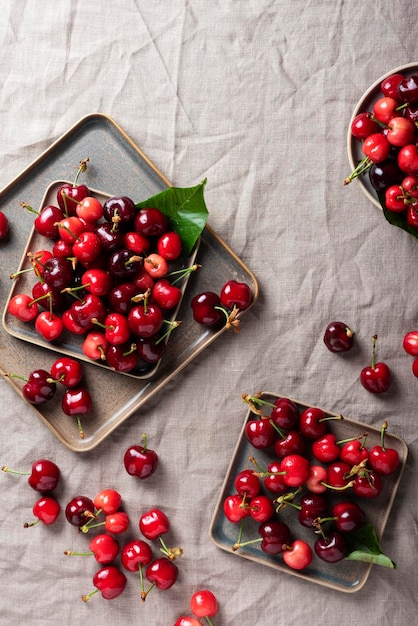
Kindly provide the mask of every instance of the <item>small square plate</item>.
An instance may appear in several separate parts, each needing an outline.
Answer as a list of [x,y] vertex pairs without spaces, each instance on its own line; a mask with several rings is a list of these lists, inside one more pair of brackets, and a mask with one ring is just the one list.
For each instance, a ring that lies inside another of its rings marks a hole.
[[[346,560],[333,564],[326,563],[314,554],[312,564],[304,570],[298,571],[287,566],[280,555],[272,556],[265,554],[261,549],[259,543],[250,544],[235,551],[231,550],[238,538],[239,524],[232,524],[225,516],[223,510],[223,502],[228,495],[235,493],[234,480],[237,474],[244,469],[255,469],[248,457],[253,456],[262,467],[266,467],[273,459],[277,459],[271,449],[265,451],[257,450],[250,444],[245,435],[245,427],[248,421],[255,417],[250,409],[247,414],[231,461],[220,494],[210,526],[210,535],[213,542],[221,549],[231,554],[233,558],[244,558],[284,573],[291,574],[312,582],[344,592],[355,592],[361,589],[367,581],[372,565],[365,562]],[[396,435],[386,432],[385,437],[386,446],[397,449],[400,459],[400,466],[395,474],[384,478],[382,491],[376,499],[357,498],[356,501],[366,514],[367,522],[373,525],[379,540],[381,540],[398,488],[405,465],[408,451],[405,442]],[[380,444],[381,434],[379,430],[360,422],[344,418],[327,421],[327,431],[335,433],[338,441],[356,437],[367,431],[367,448]],[[279,513],[279,519],[287,523],[294,538],[304,539],[313,546],[313,530],[305,528],[299,523],[293,507],[289,506]],[[242,541],[253,539],[259,536],[257,531],[258,525],[251,517],[243,520],[243,532]],[[262,394],[261,398],[272,403],[281,396],[267,392]],[[347,495],[328,496],[331,502],[335,500],[349,499],[353,496]],[[293,399],[301,412],[309,406]],[[326,411],[327,416],[337,417],[337,414]]]

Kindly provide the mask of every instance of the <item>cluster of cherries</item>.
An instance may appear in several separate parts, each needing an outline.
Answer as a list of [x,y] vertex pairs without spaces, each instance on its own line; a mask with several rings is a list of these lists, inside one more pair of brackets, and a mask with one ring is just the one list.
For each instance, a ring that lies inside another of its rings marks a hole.
[[22,394],[27,401],[34,405],[40,405],[51,401],[56,396],[58,384],[65,390],[61,396],[61,407],[64,414],[76,419],[80,438],[84,438],[84,429],[82,423],[83,417],[88,416],[92,409],[93,403],[92,398],[87,386],[83,384],[83,371],[81,363],[76,359],[64,355],[55,359],[48,371],[41,368],[32,370],[27,378],[13,373],[7,373],[7,376],[16,378],[23,379]]
[[[311,564],[314,553],[325,562],[335,563],[345,558],[349,551],[348,535],[366,524],[366,515],[357,500],[377,498],[382,491],[385,477],[395,473],[401,463],[396,449],[385,446],[384,435],[387,428],[387,422],[382,425],[380,445],[367,448],[367,432],[340,442],[327,426],[331,420],[344,418],[331,415],[316,407],[301,408],[291,399],[280,397],[271,402],[263,398],[261,392],[254,396],[242,395],[251,410],[251,415],[245,426],[245,437],[254,449],[267,452],[269,460],[265,468],[253,457],[249,458],[253,466],[242,470],[234,477],[234,493],[226,495],[223,504],[223,513],[230,522],[240,524],[239,535],[233,549],[237,550],[249,544],[259,543],[262,551],[270,555],[280,555],[287,566],[300,571]],[[288,522],[281,519],[280,512],[289,507],[296,509],[299,523],[315,533],[314,552],[309,541],[294,537]],[[258,537],[243,540],[243,522],[248,517],[258,524]],[[267,416],[261,413],[266,406],[270,412]],[[338,493],[341,498],[332,504]]]
[[[119,596],[125,589],[127,582],[126,572],[136,573],[139,577],[141,598],[144,602],[153,587],[167,591],[178,579],[178,568],[174,561],[184,553],[180,547],[169,548],[164,538],[169,533],[171,526],[167,516],[160,508],[151,508],[139,516],[138,526],[141,536],[125,542],[120,540],[130,527],[131,521],[127,513],[123,510],[121,494],[113,488],[102,489],[94,498],[83,495],[75,495],[64,506],[65,520],[77,529],[80,534],[85,535],[99,529],[89,542],[89,549],[84,551],[67,550],[63,553],[68,556],[93,556],[96,563],[100,566],[93,575],[94,590],[82,596],[83,601],[87,602],[99,590],[103,598],[111,600]],[[42,458],[33,463],[30,472],[17,471],[5,466],[1,470],[15,474],[28,475],[28,485],[42,496],[37,499],[32,509],[35,520],[24,524],[25,529],[41,522],[48,527],[57,521],[61,512],[61,506],[54,493],[59,484],[61,476],[60,468],[52,461]],[[154,451],[148,450],[146,444],[139,446],[133,446],[127,449],[124,459],[126,469],[130,475],[147,478],[154,472],[157,466],[158,457]],[[191,600],[192,611],[196,617],[207,617],[208,623],[217,610],[217,603],[214,594],[206,589],[195,593]],[[193,626],[201,623],[197,618],[184,616],[178,620],[178,624]],[[132,459],[136,455],[137,469],[140,463],[143,471],[134,473],[125,460]],[[154,555],[156,542],[162,555]]]
[[[180,322],[164,319],[174,311],[181,300],[182,292],[177,283],[199,266],[185,267],[181,262],[182,242],[178,233],[170,229],[167,217],[155,207],[138,209],[130,198],[125,196],[111,197],[102,204],[92,195],[86,185],[77,184],[77,176],[74,183],[62,185],[57,192],[57,204],[43,207],[34,220],[34,230],[51,242],[51,248],[40,250],[29,254],[36,281],[31,294],[19,293],[12,297],[8,306],[9,313],[24,322],[33,322],[36,330],[45,341],[55,341],[66,331],[83,338],[82,350],[89,359],[102,361],[117,371],[148,371],[161,357],[164,350],[164,339]],[[77,175],[86,168],[86,161],[82,161]]]
[[384,79],[380,86],[381,95],[374,104],[372,111],[362,111],[351,122],[351,132],[353,137],[360,141],[364,156],[355,169],[345,180],[345,184],[368,171],[371,184],[375,190],[385,194],[385,206],[390,211],[404,214],[408,225],[413,228],[418,228],[418,153],[416,144],[417,136],[418,104],[418,75],[406,76],[401,73],[395,73]]

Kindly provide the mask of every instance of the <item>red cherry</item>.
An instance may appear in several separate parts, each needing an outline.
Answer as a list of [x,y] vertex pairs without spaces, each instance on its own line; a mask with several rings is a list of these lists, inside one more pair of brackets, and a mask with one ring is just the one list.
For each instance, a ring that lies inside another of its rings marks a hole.
[[370,499],[373,499],[379,496],[383,487],[383,483],[380,474],[379,474],[373,470],[367,470],[357,475],[354,480],[353,489],[354,493],[358,496]]
[[146,272],[150,274],[154,279],[161,278],[167,274],[169,268],[167,260],[164,257],[157,253],[150,253],[144,260],[144,264],[143,266]]
[[121,553],[121,558],[122,564],[127,571],[134,572],[140,570],[142,566],[146,566],[152,561],[153,555],[151,547],[144,541],[140,539],[133,539],[123,546]]
[[104,599],[111,600],[119,596],[124,591],[127,581],[126,576],[115,566],[107,565],[96,572],[93,578],[93,584],[96,588],[95,590],[86,595],[82,596],[82,601],[87,602],[99,589]]
[[299,418],[299,411],[297,405],[292,400],[282,397],[274,400],[274,406],[270,415],[271,419],[278,428],[288,430],[293,429],[298,424]]
[[264,449],[274,444],[276,437],[276,432],[270,421],[270,418],[260,418],[248,421],[245,427],[245,436],[254,448],[259,449]]
[[36,521],[23,524],[25,528],[35,526],[39,521],[46,525],[51,525],[56,522],[59,516],[61,509],[60,505],[56,499],[49,496],[44,496],[36,501],[34,505],[32,510],[35,517],[36,517]]
[[6,238],[9,231],[9,223],[8,219],[4,213],[4,212],[0,211],[0,240],[2,240]]
[[246,517],[250,517],[250,509],[248,504],[246,504],[246,498],[240,494],[236,493],[238,494],[233,494],[226,497],[223,503],[223,512],[226,518],[232,523],[237,523]]
[[340,455],[340,448],[337,442],[337,436],[333,433],[327,433],[313,441],[312,446],[312,452],[316,459],[321,462],[326,463],[336,460]]
[[8,312],[19,320],[23,322],[29,322],[33,320],[37,317],[39,310],[37,303],[33,301],[33,297],[23,293],[14,295],[9,301],[7,307]]
[[234,486],[238,494],[251,498],[259,494],[261,487],[259,478],[255,474],[253,470],[249,469],[246,469],[239,472],[236,476],[234,480]]
[[169,310],[175,308],[179,303],[181,299],[182,293],[179,287],[170,283],[167,279],[162,278],[155,282],[151,291],[151,298],[164,310]]
[[76,417],[80,438],[84,439],[84,432],[81,420],[81,416],[85,416],[91,411],[93,403],[89,391],[84,387],[67,388],[62,397],[62,409],[66,415]]
[[311,465],[310,470],[310,474],[306,482],[306,486],[309,491],[313,493],[324,493],[327,489],[326,485],[327,475],[327,471],[324,466],[316,465]]
[[86,336],[83,342],[81,347],[84,354],[89,358],[96,360],[105,360],[106,356],[106,353],[109,343],[104,333],[99,331],[91,330]]
[[369,452],[369,464],[372,470],[374,470],[384,476],[392,474],[397,470],[400,464],[400,460],[399,455],[396,449],[387,447],[385,445],[385,435],[388,425],[387,421],[384,421],[381,430],[381,445],[376,445],[371,448]]
[[159,536],[167,533],[170,527],[170,523],[168,518],[164,512],[157,508],[153,508],[142,514],[139,520],[139,529],[146,539],[153,540],[158,538]]
[[260,523],[265,522],[269,520],[273,517],[274,511],[274,507],[271,498],[265,495],[261,494],[252,498],[249,503],[251,517],[256,521]]
[[111,534],[103,533],[96,536],[90,541],[89,546],[90,550],[87,552],[78,552],[66,550],[64,554],[68,556],[87,556],[92,555],[98,563],[105,565],[110,563],[115,559],[119,552],[119,545],[116,539]]
[[408,354],[418,358],[418,330],[414,330],[406,333],[403,339],[403,348]]
[[123,511],[116,511],[116,512],[108,514],[106,516],[104,524],[106,531],[112,534],[119,534],[124,533],[128,529],[130,520],[128,514]]
[[100,220],[103,216],[103,207],[97,198],[90,196],[85,196],[76,206],[76,213],[78,217],[88,222],[96,222]]
[[3,465],[2,470],[13,474],[24,475],[28,475],[28,483],[31,488],[40,493],[45,494],[55,490],[59,482],[61,474],[59,467],[52,461],[47,459],[37,459],[32,465],[31,472],[25,472],[11,469]]
[[142,600],[144,602],[150,590],[154,585],[161,590],[166,590],[172,587],[176,582],[178,575],[178,569],[174,562],[165,557],[161,557],[151,562],[147,567],[145,573],[147,580],[153,585],[147,590],[142,593]]
[[332,516],[335,520],[336,525],[339,530],[343,532],[351,532],[356,530],[364,524],[366,520],[366,516],[363,510],[355,502],[347,501],[349,502],[342,501],[344,502],[339,502],[334,505],[331,512]]
[[314,550],[317,556],[328,563],[335,563],[340,561],[345,558],[348,552],[348,546],[345,538],[343,534],[337,530],[332,530],[325,536],[319,536],[314,543]]
[[75,215],[77,206],[85,197],[89,196],[89,190],[85,184],[78,184],[78,179],[81,173],[83,173],[86,169],[89,158],[81,160],[73,184],[69,183],[66,183],[60,186],[57,193],[57,202],[62,211],[66,215]]
[[35,329],[41,336],[44,340],[50,342],[54,341],[60,337],[63,331],[64,327],[61,317],[49,311],[41,311],[37,316],[35,320]]
[[324,333],[323,340],[327,348],[332,352],[336,353],[349,351],[353,346],[355,333],[343,322],[337,321],[329,324],[326,328]]
[[93,501],[95,508],[106,514],[112,514],[118,511],[121,503],[122,498],[121,494],[117,491],[113,489],[108,488],[102,490],[98,492]]
[[143,445],[135,445],[128,448],[125,453],[123,461],[125,469],[129,475],[144,479],[149,478],[156,470],[158,463],[158,454],[147,446],[147,438],[145,434],[142,435]]
[[23,395],[28,402],[35,405],[43,404],[50,401],[54,396],[56,392],[56,384],[50,380],[50,373],[42,369],[32,370],[22,389]]
[[85,496],[79,495],[74,497],[67,503],[65,511],[66,519],[70,524],[80,528],[90,519],[95,518],[95,509],[93,501]]
[[209,590],[205,589],[194,592],[190,600],[190,606],[192,613],[198,617],[212,617],[217,614],[218,609],[218,605],[217,600],[214,594]]
[[368,366],[363,369],[360,374],[360,381],[364,388],[371,393],[378,394],[386,392],[389,388],[391,383],[391,373],[389,367],[383,362],[375,363],[375,348],[377,337],[377,335],[373,336],[372,359],[371,366]]
[[418,152],[415,143],[402,146],[398,153],[398,164],[400,169],[407,174],[411,175],[418,176]]
[[241,310],[247,309],[250,305],[252,301],[252,295],[250,287],[245,283],[234,280],[230,280],[222,286],[220,293],[220,298],[222,305],[228,309],[235,307]]
[[290,487],[298,487],[303,485],[308,479],[310,475],[310,464],[307,458],[301,455],[295,454],[291,454],[282,459],[280,465],[281,471],[284,472],[284,482]]
[[74,387],[78,385],[82,379],[83,373],[81,363],[72,357],[63,356],[55,360],[50,369],[50,375],[54,382],[58,382],[67,387]]
[[309,407],[302,412],[299,419],[299,428],[301,433],[306,437],[310,439],[316,439],[326,433],[327,414],[322,409],[315,407]]
[[282,554],[284,562],[293,569],[298,570],[302,570],[306,568],[311,564],[313,556],[311,548],[307,542],[303,540],[297,539],[290,544],[286,545]]
[[157,244],[157,248],[158,254],[168,261],[172,261],[176,259],[181,255],[182,249],[182,242],[180,237],[178,233],[173,231],[168,231],[159,237]]

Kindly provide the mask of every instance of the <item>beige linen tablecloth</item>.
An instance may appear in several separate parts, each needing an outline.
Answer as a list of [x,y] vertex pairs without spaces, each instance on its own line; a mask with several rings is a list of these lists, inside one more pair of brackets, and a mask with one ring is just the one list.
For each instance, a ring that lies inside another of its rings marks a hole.
[[[392,68],[418,60],[415,11],[411,2],[377,3],[360,1],[180,0],[174,2],[135,0],[100,2],[2,0],[0,28],[1,108],[0,187],[4,187],[84,115],[100,112],[113,117],[175,186],[192,186],[207,178],[206,196],[211,225],[258,277],[261,297],[243,319],[242,333],[224,335],[94,450],[81,455],[66,448],[5,381],[0,379],[1,464],[26,470],[35,459],[46,456],[60,464],[64,479],[58,494],[63,505],[75,494],[93,495],[110,485],[120,491],[135,530],[140,512],[159,505],[169,514],[175,541],[185,549],[178,582],[168,592],[155,591],[141,604],[136,578],[130,575],[125,593],[110,603],[97,595],[85,605],[79,597],[92,589],[93,560],[64,557],[63,551],[88,544],[62,519],[53,527],[22,528],[36,497],[24,479],[1,474],[1,597],[0,625],[29,626],[88,624],[169,626],[187,612],[190,595],[198,588],[212,588],[220,604],[215,626],[292,626],[303,623],[315,626],[411,625],[417,621],[417,522],[416,475],[418,382],[411,373],[411,360],[402,350],[403,335],[417,325],[416,283],[418,252],[414,238],[387,224],[356,183],[343,187],[349,168],[346,150],[347,125],[356,102],[369,85]],[[365,588],[349,595],[256,564],[219,550],[208,538],[209,523],[246,413],[240,394],[268,390],[357,419],[378,428],[386,418],[393,432],[406,440],[411,454],[383,539],[384,550],[398,565],[397,571],[374,565]],[[122,457],[127,446],[138,442],[145,431],[160,457],[159,471],[145,483],[134,480],[123,470]],[[358,382],[359,371],[370,361],[371,337],[377,333],[379,357],[390,365],[395,380],[385,397],[368,394]],[[328,322],[341,318],[356,330],[357,347],[348,359],[333,356],[324,347],[321,336]],[[10,206],[11,229],[19,229],[19,208]],[[2,307],[9,288],[9,276],[0,276]],[[0,243],[0,257],[8,254],[7,244]]]

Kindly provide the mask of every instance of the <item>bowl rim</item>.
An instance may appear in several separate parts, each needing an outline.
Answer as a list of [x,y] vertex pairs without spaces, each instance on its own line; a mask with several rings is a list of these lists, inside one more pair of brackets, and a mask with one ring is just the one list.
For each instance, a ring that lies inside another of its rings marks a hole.
[[[353,112],[349,121],[347,132],[347,151],[349,164],[351,169],[350,171],[353,171],[357,165],[353,157],[353,145],[357,140],[351,135],[351,126],[353,121],[357,114],[361,112],[364,104],[370,97],[377,88],[380,88],[381,82],[393,74],[398,73],[404,73],[414,69],[416,69],[418,74],[418,61],[417,61],[395,67],[381,76],[372,83],[362,95],[355,105]],[[360,183],[361,190],[364,193],[371,203],[381,210],[383,210],[377,197],[373,195],[361,179],[357,179]]]

